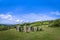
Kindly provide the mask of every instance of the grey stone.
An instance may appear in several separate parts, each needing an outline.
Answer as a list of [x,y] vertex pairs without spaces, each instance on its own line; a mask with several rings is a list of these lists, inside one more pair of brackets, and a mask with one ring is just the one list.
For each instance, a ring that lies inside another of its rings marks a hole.
[[19,31],[19,27],[21,26],[17,26],[16,29],[18,31]]
[[37,31],[37,27],[34,27],[34,31]]
[[23,28],[21,27],[19,27],[19,31],[22,32],[23,32]]
[[30,27],[30,31],[34,31],[34,27]]
[[26,27],[26,32],[30,32],[30,30],[31,32],[30,27]]
[[39,25],[39,27],[37,27],[37,31],[42,31],[42,29]]
[[24,26],[23,29],[24,32],[26,32],[26,26]]

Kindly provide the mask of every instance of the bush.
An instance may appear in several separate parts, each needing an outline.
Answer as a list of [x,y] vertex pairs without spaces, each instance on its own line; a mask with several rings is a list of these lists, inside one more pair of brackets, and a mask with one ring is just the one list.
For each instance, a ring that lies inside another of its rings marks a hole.
[[6,30],[10,29],[8,27],[4,26],[0,26],[0,31]]
[[59,20],[50,21],[49,23],[49,27],[60,27],[60,20],[58,19]]

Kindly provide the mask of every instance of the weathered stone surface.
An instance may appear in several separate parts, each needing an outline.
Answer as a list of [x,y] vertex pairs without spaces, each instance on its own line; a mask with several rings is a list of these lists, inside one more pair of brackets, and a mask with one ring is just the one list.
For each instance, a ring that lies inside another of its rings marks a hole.
[[23,28],[21,27],[19,27],[19,31],[22,32],[23,32]]
[[40,27],[37,27],[37,31],[40,31]]
[[37,31],[37,27],[34,27],[34,31]]
[[26,26],[24,26],[23,29],[24,32],[26,32]]
[[30,31],[34,31],[34,27],[30,27]]
[[30,30],[31,32],[30,27],[26,27],[26,32],[30,32]]
[[40,26],[36,27],[32,27],[31,25],[31,27],[27,26],[22,26],[24,27],[18,26],[16,28],[17,31],[24,32],[31,32],[42,31],[42,28]]
[[29,26],[28,31],[29,33],[31,31]]
[[37,31],[42,31],[42,29],[39,25],[39,27],[37,27]]
[[40,31],[42,31],[42,28],[40,26]]
[[19,27],[21,26],[17,26],[16,29],[18,31],[19,31]]

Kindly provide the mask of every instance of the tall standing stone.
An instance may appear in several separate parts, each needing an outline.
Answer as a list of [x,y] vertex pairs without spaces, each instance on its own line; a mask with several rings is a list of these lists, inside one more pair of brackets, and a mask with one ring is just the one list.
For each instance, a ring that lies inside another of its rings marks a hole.
[[24,32],[26,32],[26,26],[24,26],[23,29]]
[[23,32],[23,28],[21,27],[19,27],[19,31],[22,32]]
[[31,26],[30,29],[30,31],[34,31],[34,27]]
[[17,26],[16,29],[18,31],[19,31],[19,27],[21,26]]
[[29,33],[31,31],[29,26],[28,31]]
[[40,31],[42,31],[42,28],[40,26]]
[[28,32],[28,27],[26,27],[26,32]]
[[37,31],[37,27],[34,27],[34,31]]
[[40,27],[37,27],[37,31],[40,31]]
[[26,32],[30,32],[30,27],[27,26],[26,28]]
[[37,27],[37,31],[41,31],[43,29],[40,27],[41,26]]

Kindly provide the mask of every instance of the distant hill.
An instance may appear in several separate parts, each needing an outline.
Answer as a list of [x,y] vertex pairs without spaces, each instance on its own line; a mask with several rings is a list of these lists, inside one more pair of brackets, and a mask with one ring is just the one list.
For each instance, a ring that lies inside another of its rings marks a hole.
[[60,19],[55,19],[57,20],[52,20],[44,21],[40,21],[29,23],[17,24],[13,25],[1,24],[0,25],[1,27],[2,25],[5,26],[16,27],[17,25],[24,26],[24,25],[31,26],[36,26],[47,25],[51,27],[54,26],[54,27],[57,26],[59,27],[60,25]]
[[49,21],[38,21],[36,22],[28,23],[18,24],[16,25],[25,26],[23,25],[32,26],[36,26],[47,25],[49,24]]
[[55,19],[57,20],[52,20],[44,21],[40,21],[29,23],[18,24],[16,25],[25,26],[23,25],[32,26],[39,26],[44,25],[55,26],[60,26],[60,19]]

